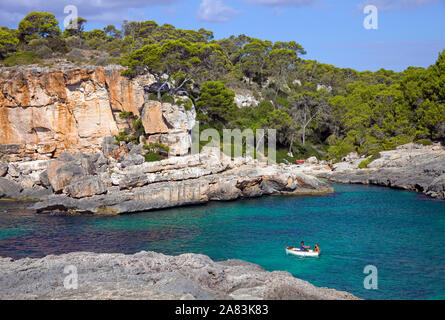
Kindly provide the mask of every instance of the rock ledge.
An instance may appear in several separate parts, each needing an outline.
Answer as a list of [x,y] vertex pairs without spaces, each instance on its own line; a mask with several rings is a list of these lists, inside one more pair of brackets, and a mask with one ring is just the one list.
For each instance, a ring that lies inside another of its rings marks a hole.
[[[319,299],[357,299],[353,294],[332,289],[316,287],[308,282],[293,277],[290,273],[281,271],[269,272],[257,265],[239,260],[231,260],[215,262],[205,255],[188,253],[177,256],[169,256],[158,253],[142,251],[133,255],[78,252],[55,256],[50,255],[40,259],[27,258],[14,261],[10,258],[0,258],[0,299],[164,299],[191,299],[208,300],[217,299],[254,300],[259,299],[276,300]],[[64,280],[69,274],[63,272],[67,266],[76,267],[78,275],[78,289],[64,289]]]

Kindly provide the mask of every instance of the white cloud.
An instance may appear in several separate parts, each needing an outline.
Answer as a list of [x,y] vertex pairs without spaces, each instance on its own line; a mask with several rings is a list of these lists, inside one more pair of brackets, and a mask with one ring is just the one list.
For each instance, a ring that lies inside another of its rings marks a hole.
[[367,5],[372,5],[376,6],[378,10],[387,11],[401,10],[415,8],[439,2],[441,0],[367,0],[362,3],[358,5],[358,9],[361,10]]
[[318,0],[243,0],[248,3],[255,4],[269,6],[273,7],[286,6],[294,6],[299,7],[313,4],[314,3],[320,1]]
[[199,7],[198,13],[198,17],[201,21],[214,22],[226,22],[230,20],[233,16],[240,13],[239,11],[225,4],[224,4],[222,0],[202,0],[202,1]]
[[16,0],[10,1],[4,0],[0,0],[0,17],[4,18],[3,21],[9,24],[13,22],[17,25],[20,20],[27,14],[32,11],[47,11],[55,14],[61,22],[66,15],[63,8],[68,5],[73,5],[77,7],[79,16],[83,17],[92,22],[120,23],[127,18],[128,10],[148,7],[156,5],[165,6],[169,6],[181,0]]

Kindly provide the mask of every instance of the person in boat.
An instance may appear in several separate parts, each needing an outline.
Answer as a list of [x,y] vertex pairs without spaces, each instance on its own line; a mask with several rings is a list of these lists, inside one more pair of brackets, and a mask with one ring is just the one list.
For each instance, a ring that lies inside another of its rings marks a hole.
[[314,252],[320,252],[320,247],[319,249],[318,243],[316,243],[314,248]]
[[300,250],[303,251],[308,251],[310,248],[310,246],[306,246],[304,245],[304,241],[301,241]]

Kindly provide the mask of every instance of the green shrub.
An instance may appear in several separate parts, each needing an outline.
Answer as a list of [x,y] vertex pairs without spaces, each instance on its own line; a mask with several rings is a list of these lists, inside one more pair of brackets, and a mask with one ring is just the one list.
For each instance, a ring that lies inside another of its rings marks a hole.
[[119,135],[114,135],[114,136],[117,141],[117,143],[122,142],[120,141],[124,141],[126,142],[128,138],[127,133],[126,131],[122,131],[117,134]]
[[72,48],[78,48],[82,46],[83,42],[81,39],[76,36],[70,36],[66,38],[65,37],[65,41],[67,45],[68,46]]
[[294,148],[294,156],[298,158],[299,159],[306,159],[313,156],[320,160],[326,158],[321,154],[320,154],[318,150],[313,145],[309,143],[306,143],[304,147],[300,144],[294,144],[294,147],[296,147],[296,151]]
[[138,137],[137,137],[133,135],[128,137],[128,141],[126,142],[131,142],[137,144],[139,144],[139,140]]
[[98,66],[105,66],[110,64],[110,59],[104,56],[102,56],[98,58],[94,64]]
[[180,106],[180,105],[184,106],[184,107],[186,111],[190,111],[192,108],[193,104],[191,100],[192,99],[187,98],[181,99],[183,98],[178,98],[177,100],[176,98],[175,104]]
[[108,63],[111,64],[120,64],[120,62],[121,60],[117,58],[109,58]]
[[296,163],[294,162],[298,159],[297,158],[294,154],[294,157],[290,157],[286,154],[289,152],[288,148],[284,148],[282,149],[277,149],[276,152],[276,159],[277,163]]
[[368,168],[366,167],[373,161],[371,160],[373,159],[369,158],[364,160],[359,164],[359,168],[362,169]]
[[114,144],[119,145],[119,142],[123,142],[122,141],[127,143],[132,142],[136,144],[139,144],[139,138],[133,135],[126,135],[129,133],[126,131],[121,131],[123,132],[119,132],[119,134],[114,136],[117,141],[117,142]]
[[45,46],[41,46],[36,52],[36,54],[39,58],[46,59],[47,59],[51,57],[53,52],[52,51],[49,47]]
[[372,135],[368,135],[367,134],[366,139],[362,145],[357,148],[357,152],[360,154],[365,155],[370,155],[374,154],[383,150],[382,144],[381,146],[382,141],[377,139],[373,136]]
[[161,101],[165,103],[169,103],[174,104],[175,102],[174,98],[166,93],[164,93],[161,98]]
[[79,60],[79,61],[84,59],[85,58],[84,53],[81,49],[77,48],[73,48],[67,55],[69,57],[73,58],[75,60]]
[[49,37],[47,38],[48,46],[53,52],[58,52],[64,54],[68,53],[69,51],[69,49],[65,40],[58,37]]
[[148,150],[151,153],[158,153],[156,154],[166,153],[168,154],[170,147],[161,143],[151,143],[147,145],[142,146],[144,150]]
[[149,100],[156,101],[158,101],[158,98],[156,93],[150,93],[149,98]]
[[28,45],[30,49],[31,50],[35,51],[42,47],[46,46],[48,45],[48,41],[46,39],[42,38],[36,38],[38,39],[33,39],[29,41]]
[[119,114],[119,118],[124,119],[131,119],[132,121],[131,125],[131,129],[125,129],[125,131],[121,132],[119,132],[118,136],[114,136],[118,142],[123,141],[127,142],[132,142],[136,144],[139,144],[139,138],[143,135],[145,134],[145,129],[141,120],[131,112],[127,111],[123,111]]
[[359,164],[359,168],[362,169],[363,169],[367,168],[369,164],[373,161],[378,159],[382,157],[381,156],[380,152],[376,152],[378,153],[375,153],[370,157],[364,160]]
[[415,142],[415,143],[422,144],[424,146],[429,146],[433,144],[433,142],[429,139],[420,139],[416,141]]
[[128,69],[123,70],[121,73],[122,76],[130,77],[130,78],[135,76],[136,75],[135,71],[132,71],[134,70],[128,68]]
[[376,152],[378,153],[374,153],[371,158],[372,160],[373,161],[378,159],[382,157],[381,156],[380,152]]
[[393,150],[398,146],[406,144],[412,141],[413,140],[413,136],[403,134],[395,137],[387,138],[382,140],[381,144],[384,150]]
[[152,162],[161,160],[161,156],[159,154],[150,152],[150,153],[144,155],[145,161],[148,162]]
[[10,67],[18,65],[23,65],[36,64],[41,62],[41,60],[34,52],[26,51],[24,52],[18,52],[15,54],[10,56],[3,60],[3,62],[2,62],[5,66]]
[[135,133],[135,135],[139,137],[140,136],[144,134],[145,134],[145,129],[144,127],[141,119],[137,119],[139,120],[135,120],[133,124],[133,129]]
[[276,161],[279,163],[295,163],[296,160],[305,159],[309,158],[313,156],[320,160],[327,158],[323,154],[318,152],[316,148],[312,145],[308,143],[306,143],[305,147],[299,144],[294,143],[293,153],[293,157],[288,156],[289,148],[280,148],[276,150]]
[[356,150],[355,146],[352,144],[342,141],[339,145],[331,146],[329,147],[328,152],[328,158],[331,159],[340,159],[343,157]]
[[290,107],[290,103],[289,100],[281,96],[277,96],[277,104],[287,108]]
[[99,39],[89,39],[91,40],[86,40],[85,43],[88,47],[90,49],[98,50],[101,45],[103,44],[103,40]]
[[135,117],[134,116],[133,112],[123,111],[120,113],[119,114],[119,118],[124,119],[131,118]]
[[120,48],[113,48],[109,50],[109,55],[115,58],[117,58],[121,56]]

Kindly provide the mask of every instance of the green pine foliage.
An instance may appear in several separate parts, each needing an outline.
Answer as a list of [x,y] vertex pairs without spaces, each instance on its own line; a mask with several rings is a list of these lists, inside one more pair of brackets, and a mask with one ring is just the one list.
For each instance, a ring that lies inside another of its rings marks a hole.
[[223,126],[227,127],[231,122],[235,120],[237,108],[234,102],[235,93],[227,89],[224,83],[217,81],[210,81],[208,82],[204,82],[201,87],[201,93],[199,99],[196,104],[196,107],[199,114],[198,119],[217,129],[222,129]]
[[12,32],[8,32],[7,30],[1,29],[0,30],[0,59],[4,59],[8,57],[11,53],[13,53],[17,50],[17,46],[19,42],[19,41]]
[[[348,68],[342,68],[301,58],[307,53],[296,41],[276,42],[253,38],[243,34],[215,40],[212,32],[204,29],[194,30],[179,29],[169,24],[159,25],[153,21],[124,21],[121,31],[111,24],[101,29],[87,30],[88,21],[79,17],[71,27],[61,32],[54,14],[46,12],[31,12],[18,24],[17,30],[0,27],[0,64],[7,66],[45,62],[49,59],[63,57],[79,65],[88,64],[105,65],[109,63],[119,63],[126,68],[121,74],[130,78],[149,71],[162,80],[162,75],[167,74],[173,91],[159,96],[155,92],[149,95],[149,99],[180,104],[188,111],[195,105],[201,130],[211,127],[220,131],[225,128],[276,130],[278,161],[289,161],[314,155],[320,158],[337,160],[354,151],[362,155],[377,155],[380,151],[392,149],[413,140],[426,145],[439,141],[445,144],[445,50],[440,53],[436,62],[427,68],[410,67],[401,73],[383,69],[373,72],[361,72]],[[131,132],[118,134],[118,141],[136,141],[144,132],[142,121],[124,112],[119,116],[128,122]],[[259,102],[258,106],[238,108],[233,101],[237,91],[249,90]],[[175,89],[188,92],[189,98],[179,98],[174,95]],[[95,59],[85,58],[83,51],[99,53]]]
[[367,168],[370,163],[372,160],[373,159],[369,158],[365,160],[364,160],[359,164],[359,168],[362,169],[363,169]]
[[154,162],[162,160],[161,156],[159,154],[150,152],[150,153],[145,154],[144,157],[146,162]]

